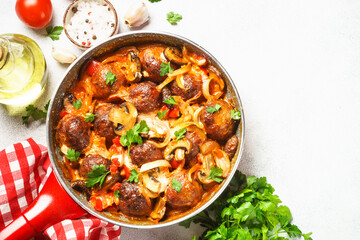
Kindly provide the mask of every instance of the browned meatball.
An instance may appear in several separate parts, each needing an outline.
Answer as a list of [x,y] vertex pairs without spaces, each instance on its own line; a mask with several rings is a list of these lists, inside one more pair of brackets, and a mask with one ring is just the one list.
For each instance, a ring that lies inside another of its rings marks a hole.
[[[109,64],[100,64],[92,76],[91,80],[94,88],[94,97],[97,98],[104,98],[108,97],[111,93],[115,93],[124,82],[124,75],[118,71],[115,71],[111,65]],[[116,77],[116,81],[112,84],[110,83],[106,83],[107,79],[106,76],[109,72],[114,73]]]
[[[236,121],[231,118],[231,114],[232,106],[224,100],[209,100],[205,105],[200,114],[200,121],[203,123],[208,136],[213,139],[222,142],[226,141],[234,132],[236,128]],[[222,107],[219,110],[212,113],[208,112],[208,108],[217,106],[215,105],[218,104]]]
[[89,145],[91,132],[89,123],[85,122],[83,118],[75,115],[68,114],[61,119],[57,127],[56,137],[58,142],[60,143],[60,146],[64,144],[68,147],[77,151],[81,152]]
[[106,169],[106,171],[109,171],[110,167],[111,161],[106,159],[100,155],[97,154],[93,155],[90,154],[90,155],[85,156],[80,166],[79,171],[80,176],[86,178],[89,176],[86,174],[93,171],[93,167],[97,165],[104,165]]
[[176,81],[171,82],[171,91],[173,95],[177,95],[181,97],[183,98],[181,99],[187,100],[192,98],[196,96],[202,92],[202,84],[201,79],[197,79],[199,78],[193,74],[187,73],[185,74],[184,75],[184,85],[187,90],[181,89],[178,85]]
[[127,215],[134,216],[146,216],[150,214],[151,212],[151,202],[149,198],[144,196],[140,192],[137,184],[126,182],[124,182],[119,189],[119,207],[122,212]]
[[[163,102],[168,99],[171,99],[169,98],[173,95],[172,94],[169,88],[165,86],[166,87],[163,87],[161,91],[162,101]],[[166,108],[172,109],[174,108],[174,104],[164,104],[168,107]]]
[[131,146],[130,151],[130,157],[132,161],[132,163],[138,166],[139,167],[145,163],[157,160],[163,159],[162,153],[160,149],[156,148],[155,146],[150,143],[145,143],[141,145],[139,145],[139,144]]
[[95,110],[95,114],[98,114],[97,115],[93,123],[94,123],[94,129],[96,134],[102,137],[106,137],[106,144],[109,148],[112,144],[112,139],[116,137],[116,135],[113,128],[113,124],[109,119],[109,113],[111,109],[114,105],[112,104],[100,104]]
[[201,186],[198,182],[194,180],[191,182],[188,180],[186,171],[184,170],[172,177],[174,178],[182,184],[182,187],[180,193],[179,193],[175,190],[172,188],[171,183],[166,190],[165,195],[165,196],[167,200],[167,204],[173,208],[180,208],[191,207],[195,205],[201,200],[202,196],[202,190]]
[[228,155],[229,159],[232,159],[237,149],[238,143],[238,139],[236,135],[233,135],[226,143],[224,147],[224,150],[227,155]]
[[160,93],[156,88],[156,84],[148,81],[149,82],[144,82],[136,84],[131,85],[129,89],[129,94],[130,102],[132,102],[135,106],[139,112],[147,112],[155,110],[159,108],[160,108],[161,102],[161,98]]
[[185,156],[186,165],[189,167],[190,167],[194,166],[197,162],[197,155],[200,151],[199,146],[203,141],[203,139],[195,132],[191,131],[187,131],[185,135],[185,136],[192,144],[192,146],[189,152]]
[[[165,63],[169,61],[164,57],[163,53],[165,49],[165,47],[161,45],[151,45],[141,49],[139,55],[143,71],[147,71],[149,80],[159,83],[166,79],[167,76],[160,76],[161,63]],[[144,77],[146,77],[146,74],[144,74]]]

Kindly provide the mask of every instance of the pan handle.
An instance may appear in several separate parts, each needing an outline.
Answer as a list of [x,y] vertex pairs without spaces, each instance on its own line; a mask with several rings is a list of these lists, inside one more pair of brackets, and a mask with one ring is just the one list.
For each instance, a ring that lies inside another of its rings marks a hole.
[[52,171],[41,192],[29,207],[16,219],[0,232],[0,239],[7,240],[24,240],[33,237],[42,232],[49,227],[65,219],[74,219],[85,215],[88,213],[80,207],[67,193],[63,188],[56,178]]

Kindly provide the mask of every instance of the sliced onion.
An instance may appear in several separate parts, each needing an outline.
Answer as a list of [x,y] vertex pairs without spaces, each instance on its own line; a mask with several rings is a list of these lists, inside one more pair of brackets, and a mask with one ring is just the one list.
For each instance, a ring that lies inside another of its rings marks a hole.
[[180,86],[178,87],[184,90],[188,90],[190,88],[186,88],[184,85],[184,75],[177,75],[176,78],[177,85]]
[[175,77],[179,75],[182,75],[190,71],[192,67],[192,66],[189,62],[189,64],[181,66],[180,68],[176,70],[171,73],[168,74],[169,77]]
[[212,153],[213,155],[217,166],[223,170],[222,177],[226,178],[228,175],[230,171],[231,166],[230,161],[226,153],[223,151],[219,149],[214,149]]
[[109,57],[102,61],[102,65],[103,64],[114,62],[122,62],[124,61],[124,57],[126,56],[113,56]]
[[143,164],[140,169],[140,173],[145,172],[154,168],[161,167],[171,167],[170,163],[166,160],[157,160],[155,161]]
[[200,113],[204,107],[200,107],[196,110],[195,111],[193,116],[193,120],[196,126],[197,126],[201,129],[204,129],[204,125],[203,124],[200,120]]
[[159,92],[161,92],[162,88],[164,87],[175,79],[175,77],[173,76],[168,76],[161,84],[156,87]]
[[209,154],[213,152],[213,150],[218,149],[220,149],[220,145],[216,142],[211,140],[208,140],[206,141],[199,146],[201,147],[199,147],[202,154],[205,155]]
[[188,176],[187,174],[188,180],[190,182],[192,182],[193,179],[192,174],[200,169],[200,165],[199,164],[195,164],[188,172]]

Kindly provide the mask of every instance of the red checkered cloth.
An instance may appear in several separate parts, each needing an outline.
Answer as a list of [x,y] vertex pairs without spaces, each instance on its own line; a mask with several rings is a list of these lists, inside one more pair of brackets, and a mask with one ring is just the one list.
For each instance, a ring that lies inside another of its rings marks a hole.
[[[46,147],[38,144],[31,138],[24,141],[10,146],[0,152],[0,231],[17,217],[27,208],[38,195],[52,170]],[[53,240],[57,239],[86,240],[98,239],[107,240],[120,238],[121,231],[120,227],[94,217],[90,215],[74,220],[65,220],[50,227],[43,232],[46,236]]]

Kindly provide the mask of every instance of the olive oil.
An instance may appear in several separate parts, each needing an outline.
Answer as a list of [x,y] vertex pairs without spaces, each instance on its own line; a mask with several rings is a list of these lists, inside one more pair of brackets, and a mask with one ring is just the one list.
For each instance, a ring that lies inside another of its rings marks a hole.
[[47,80],[46,71],[46,62],[40,47],[31,39],[23,35],[17,34],[5,34],[0,36],[0,103],[4,104],[11,115],[20,113],[24,110],[26,106],[34,102],[42,93]]

